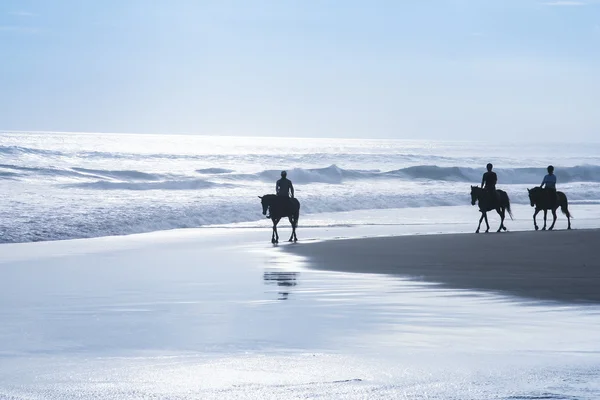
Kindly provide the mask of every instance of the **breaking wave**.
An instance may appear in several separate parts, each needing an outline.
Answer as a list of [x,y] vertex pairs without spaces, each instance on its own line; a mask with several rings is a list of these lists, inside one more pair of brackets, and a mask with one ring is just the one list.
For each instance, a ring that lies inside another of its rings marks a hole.
[[131,170],[100,170],[96,169],[76,168],[72,168],[72,170],[86,174],[97,176],[123,180],[137,180],[156,181],[164,178],[166,175],[147,173],[139,171]]
[[193,190],[206,189],[221,186],[229,186],[231,185],[221,184],[199,179],[192,179],[190,180],[171,180],[155,182],[120,182],[101,180],[92,182],[88,182],[64,185],[64,187],[73,188],[101,190],[131,190],[135,191],[156,190]]
[[[363,179],[383,179],[390,178],[410,180],[426,180],[460,182],[472,182],[476,183],[480,181],[483,173],[481,169],[462,167],[442,167],[434,165],[419,165],[390,171],[342,169],[335,165],[324,168],[307,169],[297,168],[288,171],[288,175],[294,182],[303,183],[326,183],[339,184],[345,181]],[[527,168],[496,169],[501,184],[539,184],[546,173],[545,168],[525,167]],[[584,165],[574,167],[558,168],[556,173],[558,181],[562,183],[577,182],[600,182],[600,166],[592,165]],[[232,174],[227,177],[231,179],[242,180],[255,180],[272,181],[279,178],[280,170],[266,170],[253,174]]]
[[33,155],[54,156],[61,156],[65,155],[65,153],[58,151],[33,148],[17,146],[10,146],[0,145],[0,154],[9,155],[25,155],[29,154]]
[[202,174],[225,174],[234,172],[233,170],[221,168],[203,168],[205,169],[200,169],[196,170],[197,173]]
[[0,164],[0,173],[9,175],[16,178],[19,177],[34,177],[39,176],[44,178],[51,177],[79,177],[83,178],[89,175],[80,173],[75,170],[49,167],[31,167],[6,164]]
[[[146,187],[169,190],[194,189],[208,187],[212,184],[227,182],[231,184],[239,184],[244,181],[275,182],[280,176],[280,170],[265,170],[254,173],[236,173],[232,170],[218,167],[198,169],[193,173],[205,175],[205,179],[197,179],[192,175],[180,175],[165,173],[155,173],[133,170],[109,170],[75,167],[71,168],[33,167],[8,164],[0,164],[0,178],[17,179],[21,177],[34,177],[38,175],[45,177],[66,177],[97,180],[75,184],[75,187],[105,188],[109,189],[116,188],[136,190]],[[324,168],[296,168],[288,170],[288,175],[293,182],[299,184],[321,183],[336,184],[364,179],[372,180],[397,179],[413,181],[438,181],[480,183],[483,170],[466,167],[444,167],[433,165],[418,165],[389,171],[345,169],[332,165]],[[540,184],[546,172],[544,168],[523,167],[525,168],[496,169],[500,184]],[[600,182],[600,165],[582,165],[573,167],[557,168],[556,176],[560,183],[585,182]],[[148,182],[146,186],[140,182]]]

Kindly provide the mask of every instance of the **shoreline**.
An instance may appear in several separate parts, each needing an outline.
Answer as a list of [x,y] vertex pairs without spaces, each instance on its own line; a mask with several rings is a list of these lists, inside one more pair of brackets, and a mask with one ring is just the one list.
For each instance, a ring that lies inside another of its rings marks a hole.
[[[320,212],[301,215],[298,233],[300,240],[328,238],[328,234],[323,232],[329,230],[339,230],[342,237],[357,237],[425,233],[431,234],[442,233],[467,233],[474,232],[480,215],[476,207],[467,204],[450,206],[431,206],[360,210],[332,212]],[[195,227],[181,228],[174,227],[166,229],[160,228],[134,232],[112,233],[84,236],[47,237],[34,240],[8,240],[0,234],[0,247],[7,245],[58,242],[116,237],[126,240],[133,236],[161,234],[171,231],[168,235],[179,235],[180,232],[238,230],[264,230],[268,238],[271,230],[271,221],[263,218],[252,221],[211,225],[200,225]],[[588,205],[577,205],[572,211],[578,219],[572,221],[574,229],[600,228],[600,204],[590,204]],[[513,204],[513,211],[515,216],[514,220],[507,219],[505,223],[509,231],[533,230],[533,222],[531,216],[534,210],[527,204]],[[496,213],[491,213],[489,217],[492,232],[497,229],[499,219]],[[567,225],[565,217],[559,214],[556,229],[564,229]],[[292,229],[286,221],[278,226],[281,232],[288,232]],[[537,223],[542,223],[543,216],[539,214]]]
[[567,231],[525,231],[496,234],[436,234],[333,240],[284,247],[286,251],[305,257],[310,268],[337,272],[387,274],[430,283],[436,283],[449,288],[486,291],[538,300],[566,302],[580,304],[600,304],[600,229],[584,229]]

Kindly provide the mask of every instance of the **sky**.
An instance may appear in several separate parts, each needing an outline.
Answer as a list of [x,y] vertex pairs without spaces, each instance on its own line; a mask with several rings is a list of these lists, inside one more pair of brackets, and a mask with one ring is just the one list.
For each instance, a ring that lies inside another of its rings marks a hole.
[[0,130],[201,134],[209,135],[477,140],[579,141],[596,140],[600,137],[600,0],[563,1],[507,0],[296,0],[115,0],[89,1],[3,0],[0,4]]

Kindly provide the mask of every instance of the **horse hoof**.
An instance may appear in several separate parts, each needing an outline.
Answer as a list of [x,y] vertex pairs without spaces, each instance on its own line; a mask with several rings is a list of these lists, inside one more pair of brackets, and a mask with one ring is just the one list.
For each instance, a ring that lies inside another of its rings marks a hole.
[[475,232],[475,233],[479,233],[480,231],[478,228]]
[[566,229],[571,230],[572,228],[570,226]]
[[[294,239],[294,241],[292,242],[297,243],[298,239]],[[569,229],[570,229],[570,228],[569,227]]]
[[538,231],[539,229],[539,227],[537,226],[535,226],[535,230]]
[[552,231],[554,229],[551,227],[547,230]]
[[489,229],[485,231],[485,233],[489,233]]
[[503,230],[506,231],[507,231],[507,228],[506,227],[502,227]]
[[545,231],[546,229],[546,227],[544,227],[543,226],[542,231]]

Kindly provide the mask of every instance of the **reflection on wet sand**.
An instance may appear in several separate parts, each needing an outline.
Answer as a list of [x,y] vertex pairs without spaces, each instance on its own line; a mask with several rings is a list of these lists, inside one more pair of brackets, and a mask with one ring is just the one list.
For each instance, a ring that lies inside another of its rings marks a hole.
[[289,295],[289,288],[293,287],[297,285],[297,279],[298,273],[296,272],[283,271],[271,270],[266,270],[263,275],[263,278],[266,284],[275,284],[282,289],[278,291],[279,296],[278,300],[287,300]]

